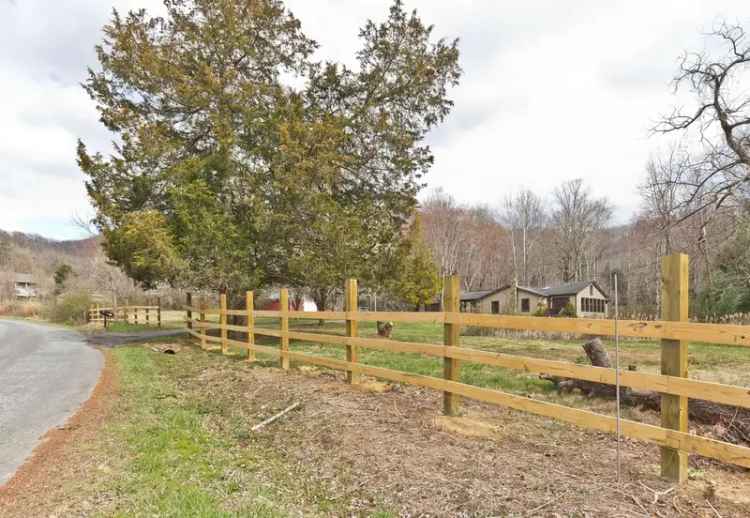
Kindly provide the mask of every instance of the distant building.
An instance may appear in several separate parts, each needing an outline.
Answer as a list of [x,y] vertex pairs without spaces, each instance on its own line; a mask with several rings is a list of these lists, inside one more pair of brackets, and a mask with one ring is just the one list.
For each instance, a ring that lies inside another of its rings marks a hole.
[[15,297],[19,299],[30,299],[38,296],[38,287],[31,274],[14,273],[16,274],[12,274],[12,279]]
[[[317,305],[313,299],[306,295],[299,299],[295,299],[290,292],[289,301],[289,309],[292,311],[318,311]],[[279,311],[281,307],[280,302],[280,294],[278,289],[274,289],[267,293],[267,298],[258,302],[256,308],[260,310]]]
[[603,317],[607,315],[608,307],[608,296],[598,285],[595,281],[581,281],[552,287],[536,288],[508,285],[495,289],[465,292],[461,294],[461,311],[496,314],[507,313],[533,314],[542,309],[547,315],[558,315],[563,308],[569,304],[576,309],[576,316],[592,318]]

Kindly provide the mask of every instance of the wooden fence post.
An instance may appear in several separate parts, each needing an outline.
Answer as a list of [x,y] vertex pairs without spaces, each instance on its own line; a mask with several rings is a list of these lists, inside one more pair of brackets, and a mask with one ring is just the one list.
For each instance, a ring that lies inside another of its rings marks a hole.
[[139,322],[138,317],[138,306],[134,306],[133,311],[134,309],[134,324],[137,325],[138,325]]
[[[456,323],[447,323],[449,318],[448,313],[458,313],[460,304],[460,277],[456,275],[444,277],[444,307],[446,323],[444,325],[444,345],[449,346],[460,346],[460,340],[459,335],[460,331],[460,324]],[[460,381],[460,365],[458,360],[453,358],[444,358],[444,379],[452,381]],[[443,398],[444,406],[444,414],[451,416],[458,414],[459,408],[459,396],[453,393],[446,391]]]
[[[346,280],[345,289],[345,312],[347,313],[346,324],[346,333],[347,337],[358,337],[358,321],[353,318],[358,310],[358,284],[357,279],[351,278]],[[358,363],[358,346],[351,344],[346,344],[346,356],[347,362]],[[351,384],[356,384],[360,382],[360,374],[350,370],[347,373],[347,382]]]
[[157,325],[160,329],[162,325],[161,314],[161,298],[157,296]]
[[289,359],[288,355],[289,345],[289,338],[288,334],[289,330],[289,317],[288,319],[289,306],[288,289],[283,287],[280,291],[280,295],[279,299],[281,315],[280,321],[281,333],[281,340],[280,344],[281,350],[280,361],[282,369],[287,370],[289,369]]
[[[254,291],[247,291],[246,294],[247,328],[247,341],[248,347],[252,347],[254,344]],[[247,361],[251,362],[255,361],[256,357],[255,353],[252,349],[248,349],[248,354]]]
[[147,306],[145,309],[145,323],[147,326],[150,325],[150,308]]
[[[188,292],[186,294],[186,304],[188,308],[186,311],[186,315],[187,325],[188,329],[193,330],[192,319],[192,312],[190,308],[192,307],[192,293]],[[127,322],[127,315],[126,320]]]
[[227,294],[225,290],[220,293],[220,322],[221,342],[222,354],[227,354],[228,350],[227,333]]
[[[674,254],[662,258],[662,282],[661,291],[662,301],[661,318],[665,321],[688,321],[688,256],[684,254]],[[686,378],[688,374],[688,345],[686,341],[661,339],[661,374]],[[688,433],[688,397],[662,393],[661,400],[661,421],[662,427]],[[661,473],[664,478],[680,483],[687,481],[688,467],[688,454],[673,448],[661,447]]]
[[206,336],[207,330],[205,326],[206,324],[206,319],[205,308],[206,304],[202,297],[201,298],[199,303],[199,307],[201,310],[199,314],[199,319],[201,326],[199,330],[201,337],[201,347],[204,351],[207,346]]

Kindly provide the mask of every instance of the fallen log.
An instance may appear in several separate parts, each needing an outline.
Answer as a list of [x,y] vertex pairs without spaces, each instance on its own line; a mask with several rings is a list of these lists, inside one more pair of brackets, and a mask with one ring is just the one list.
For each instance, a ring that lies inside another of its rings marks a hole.
[[[712,435],[721,440],[735,444],[745,444],[750,445],[750,409],[725,405],[697,399],[688,399],[688,417],[691,422],[713,426]],[[577,389],[587,396],[614,399],[616,395],[616,388],[612,385],[580,380],[550,376],[543,374],[539,378],[553,382],[559,392],[570,392]],[[621,401],[623,405],[636,406],[646,410],[661,412],[661,394],[653,391],[636,391],[626,387],[621,387]],[[611,368],[608,354],[599,338],[595,338],[583,344],[583,348],[592,365],[600,367]],[[629,365],[627,370],[636,370],[635,365]]]
[[[565,393],[578,389],[584,394],[590,397],[616,398],[616,386],[583,380],[563,378],[541,374],[540,378],[554,383],[558,391]],[[611,365],[608,354],[599,338],[595,338],[583,344],[583,348],[591,364],[598,367],[611,368]],[[621,399],[625,399],[629,397],[631,390],[627,387],[621,387],[620,393]],[[628,370],[634,370],[634,366],[630,366]]]

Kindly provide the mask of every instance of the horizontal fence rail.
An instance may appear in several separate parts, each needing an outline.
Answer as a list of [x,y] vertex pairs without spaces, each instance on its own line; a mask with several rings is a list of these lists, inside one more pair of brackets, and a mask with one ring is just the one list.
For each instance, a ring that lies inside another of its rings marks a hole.
[[[380,321],[415,323],[454,324],[477,327],[555,333],[566,333],[597,336],[615,336],[615,321],[610,319],[569,318],[442,312],[363,312],[328,311],[324,312],[290,311],[285,314],[290,319]],[[711,324],[688,322],[618,320],[619,336],[635,338],[681,340],[719,345],[750,347],[750,326],[726,324]],[[256,317],[282,318],[282,311],[258,310],[253,312]],[[220,309],[203,309],[183,305],[184,309],[207,314],[220,314]],[[247,316],[247,310],[227,310],[228,315]]]
[[[277,356],[285,369],[290,360],[345,371],[353,384],[362,375],[439,390],[452,397],[460,396],[552,418],[583,427],[606,432],[615,432],[617,424],[615,417],[460,382],[452,366],[467,362],[611,385],[619,384],[638,390],[649,390],[671,397],[698,399],[737,407],[750,408],[750,388],[698,380],[679,375],[656,374],[592,366],[461,347],[446,336],[446,344],[438,344],[357,337],[357,329],[348,325],[346,335],[289,330],[289,319],[312,319],[351,322],[386,321],[432,323],[451,327],[471,326],[606,336],[615,335],[615,320],[468,314],[455,311],[435,312],[365,312],[354,309],[347,311],[280,311],[245,309],[228,309],[223,302],[219,309],[185,305],[189,335],[200,340],[202,348],[227,352],[229,346],[245,351],[251,361],[257,352]],[[750,468],[750,448],[692,434],[684,430],[621,419],[621,432],[627,437],[647,441],[678,452],[697,454],[745,467]],[[678,321],[618,321],[620,336],[677,341],[692,341],[745,347],[750,346],[750,328],[740,325],[702,324]],[[358,348],[417,354],[444,360],[446,366],[443,378],[366,365],[357,360]],[[347,361],[288,350],[289,340],[339,346],[346,349]],[[258,317],[279,319],[279,329],[257,326]],[[278,347],[255,344],[256,335],[280,339]],[[247,325],[227,324],[227,315],[247,317]],[[244,334],[245,341],[227,337],[229,331]],[[206,321],[206,315],[220,316],[219,322]],[[356,289],[356,281],[349,281],[346,290]],[[209,336],[208,330],[219,330],[220,336]],[[252,304],[252,291],[246,299]]]

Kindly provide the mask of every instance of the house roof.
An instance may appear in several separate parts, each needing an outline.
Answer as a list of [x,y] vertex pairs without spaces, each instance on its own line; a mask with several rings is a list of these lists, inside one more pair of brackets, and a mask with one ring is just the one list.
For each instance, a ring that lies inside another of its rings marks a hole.
[[493,289],[472,291],[462,292],[460,299],[462,301],[473,301],[480,300],[499,292],[509,288],[509,286],[504,286],[502,287]]
[[517,290],[523,291],[539,296],[546,296],[542,289],[533,288],[529,287],[521,286],[517,286]]
[[604,296],[607,300],[609,298],[606,292],[594,281],[577,281],[579,282],[574,282],[552,287],[546,287],[541,290],[546,296],[555,296],[574,295],[593,284]]
[[[506,285],[499,288],[484,290],[469,291],[461,293],[461,301],[469,302],[472,301],[480,300],[493,295],[497,293],[508,289],[512,287],[511,285]],[[517,286],[518,290],[527,292],[539,296],[544,296],[544,294],[541,290],[534,288],[522,286]]]
[[29,283],[34,284],[35,282],[32,275],[31,274],[17,273],[15,274],[14,275],[14,282],[19,283]]

